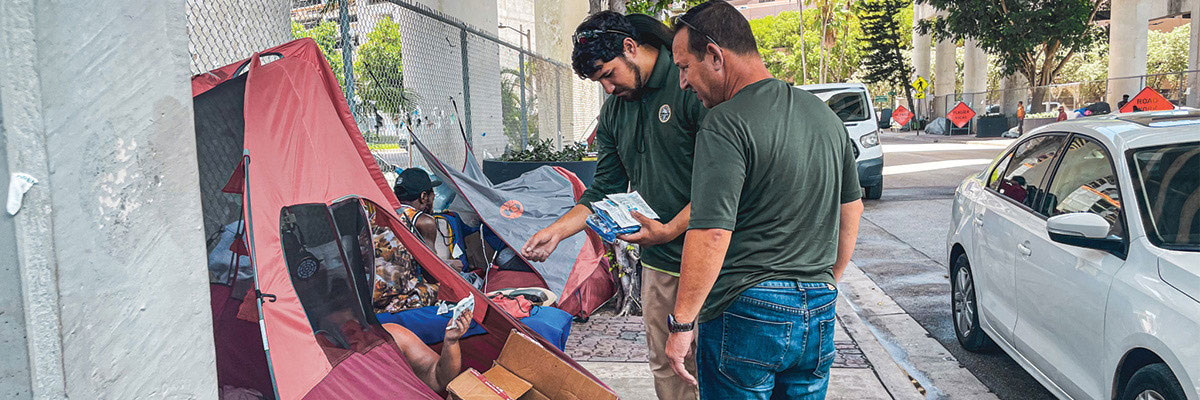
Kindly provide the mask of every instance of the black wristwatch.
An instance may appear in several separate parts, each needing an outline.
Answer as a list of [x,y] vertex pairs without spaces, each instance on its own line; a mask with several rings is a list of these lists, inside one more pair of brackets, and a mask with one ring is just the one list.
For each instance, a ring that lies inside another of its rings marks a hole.
[[688,332],[694,330],[696,325],[694,321],[686,324],[678,322],[675,318],[673,314],[668,314],[667,324],[669,332],[674,333]]

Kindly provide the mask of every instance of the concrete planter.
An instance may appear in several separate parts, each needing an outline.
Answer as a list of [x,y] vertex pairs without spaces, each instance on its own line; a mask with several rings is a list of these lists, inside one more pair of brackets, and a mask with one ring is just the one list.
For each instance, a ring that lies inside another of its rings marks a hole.
[[514,179],[527,172],[545,165],[564,168],[574,173],[586,187],[590,187],[593,181],[596,170],[597,161],[539,162],[515,161],[483,160],[482,171],[495,184]]
[[1057,117],[1050,117],[1046,118],[1027,118],[1023,120],[1023,132],[1028,133],[1034,129],[1057,121]]

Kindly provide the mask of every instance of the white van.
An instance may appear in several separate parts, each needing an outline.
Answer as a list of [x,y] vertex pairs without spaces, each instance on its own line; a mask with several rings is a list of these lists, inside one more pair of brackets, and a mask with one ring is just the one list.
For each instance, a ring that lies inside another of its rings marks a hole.
[[816,84],[797,86],[824,100],[842,120],[855,147],[857,170],[861,186],[864,190],[864,199],[878,199],[882,196],[883,182],[882,172],[883,164],[883,153],[879,141],[879,131],[882,127],[875,114],[872,97],[865,85],[858,83],[833,83],[829,84]]

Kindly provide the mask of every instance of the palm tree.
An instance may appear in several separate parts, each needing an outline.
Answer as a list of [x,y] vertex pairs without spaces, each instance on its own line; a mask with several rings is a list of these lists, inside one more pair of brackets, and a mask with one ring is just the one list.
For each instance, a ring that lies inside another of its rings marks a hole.
[[[837,42],[836,26],[831,30],[831,25],[841,25],[835,17],[839,14],[846,14],[846,11],[850,9],[854,0],[803,0],[803,2],[816,6],[819,10],[818,15],[821,26],[821,30],[820,41],[821,45],[820,54],[820,61],[818,81],[826,84],[828,75],[828,68],[827,64],[828,52]],[[842,18],[845,23],[842,30],[848,30],[848,21]],[[849,33],[844,32],[843,37]],[[843,13],[836,13],[841,10]]]

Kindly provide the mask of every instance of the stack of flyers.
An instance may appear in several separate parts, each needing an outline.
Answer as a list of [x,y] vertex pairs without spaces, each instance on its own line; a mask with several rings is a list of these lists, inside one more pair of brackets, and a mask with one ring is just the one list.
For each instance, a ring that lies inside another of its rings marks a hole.
[[609,243],[613,242],[617,236],[638,232],[641,228],[640,223],[630,214],[635,211],[651,219],[660,218],[637,192],[607,195],[605,199],[592,203],[594,213],[587,220],[587,225],[599,234],[603,240]]

